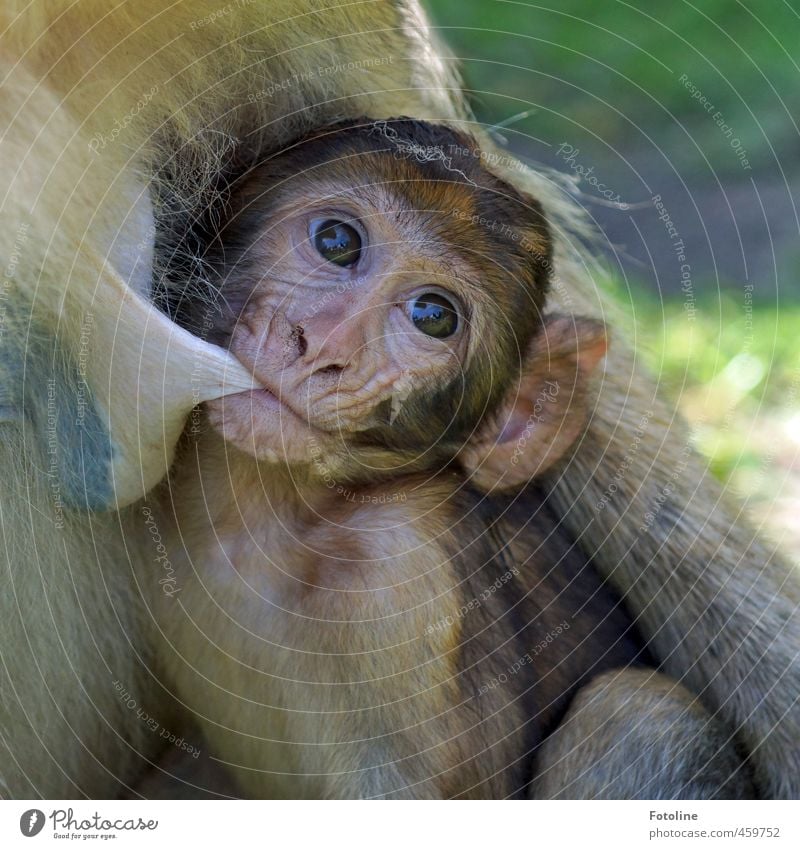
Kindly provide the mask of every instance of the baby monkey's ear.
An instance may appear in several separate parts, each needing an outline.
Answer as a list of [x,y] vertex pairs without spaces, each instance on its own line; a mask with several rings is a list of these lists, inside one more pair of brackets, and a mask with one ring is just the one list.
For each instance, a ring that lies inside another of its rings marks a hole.
[[606,353],[608,342],[604,323],[594,319],[554,314],[546,317],[543,329],[532,343],[523,366],[519,381],[513,385],[494,417],[483,425],[459,454],[461,464],[476,486],[484,491],[503,490],[521,486],[544,471],[563,456],[581,434],[589,417],[591,396],[588,391],[591,375]]

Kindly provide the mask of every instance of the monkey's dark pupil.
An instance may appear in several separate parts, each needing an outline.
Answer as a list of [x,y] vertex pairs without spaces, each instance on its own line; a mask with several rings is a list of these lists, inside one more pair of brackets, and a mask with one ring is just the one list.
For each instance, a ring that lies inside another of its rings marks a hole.
[[315,246],[318,252],[327,260],[342,266],[349,266],[354,264],[359,260],[361,249],[361,239],[357,231],[351,226],[343,222],[334,220],[326,220],[315,226],[313,236]]
[[454,334],[458,326],[458,315],[450,301],[441,295],[430,293],[421,296],[411,304],[410,318],[419,330],[427,335],[437,338],[445,338]]

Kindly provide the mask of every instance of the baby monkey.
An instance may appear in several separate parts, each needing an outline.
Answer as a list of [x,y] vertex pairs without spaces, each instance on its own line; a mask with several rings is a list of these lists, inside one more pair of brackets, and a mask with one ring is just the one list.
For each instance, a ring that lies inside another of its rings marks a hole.
[[248,796],[261,797],[685,797],[740,796],[751,791],[725,735],[681,687],[646,667],[645,651],[618,599],[603,585],[530,479],[566,456],[590,415],[588,386],[607,348],[605,328],[594,320],[544,314],[551,244],[541,207],[484,167],[472,138],[450,127],[402,119],[386,122],[352,121],[321,130],[251,169],[232,185],[228,206],[205,223],[213,293],[188,314],[188,322],[228,347],[264,387],[206,404],[160,494],[159,521],[174,571],[173,592],[154,598],[165,675]]

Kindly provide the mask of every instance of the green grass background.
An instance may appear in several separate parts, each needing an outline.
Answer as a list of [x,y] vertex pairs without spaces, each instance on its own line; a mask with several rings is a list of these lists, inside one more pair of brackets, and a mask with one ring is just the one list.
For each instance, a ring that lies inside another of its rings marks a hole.
[[[594,128],[610,144],[623,143],[634,122],[681,138],[673,119],[698,128],[703,149],[709,156],[727,151],[728,143],[690,100],[679,76],[685,72],[735,127],[747,149],[755,151],[768,143],[778,150],[797,146],[797,127],[791,116],[800,117],[800,4],[781,0],[741,3],[736,0],[703,0],[697,3],[605,0],[564,0],[536,3],[513,0],[423,0],[441,36],[462,63],[465,79],[481,117],[492,123],[533,105],[536,111],[526,126],[551,141],[563,139],[571,124]],[[724,171],[738,169],[735,159],[721,156],[716,165]],[[671,149],[669,154],[680,157],[681,149]]]

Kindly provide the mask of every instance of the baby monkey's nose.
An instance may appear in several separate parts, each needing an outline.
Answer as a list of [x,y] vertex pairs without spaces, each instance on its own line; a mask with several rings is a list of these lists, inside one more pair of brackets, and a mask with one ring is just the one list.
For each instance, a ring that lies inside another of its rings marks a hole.
[[364,344],[363,316],[349,314],[343,310],[328,310],[311,316],[306,316],[293,323],[290,335],[292,358],[290,364],[294,367],[299,367],[309,375],[341,372],[353,363]]
[[303,326],[298,324],[294,328],[290,337],[296,344],[300,357],[304,356],[308,347],[305,337],[305,332]]
[[[330,362],[325,361],[325,353],[322,350],[310,364],[312,373],[317,374],[335,373],[341,371],[345,368],[345,364]],[[299,359],[307,359],[308,347],[308,342],[306,341],[305,330],[302,325],[296,325],[292,333],[292,337],[299,353]],[[319,360],[323,360],[322,364]]]

